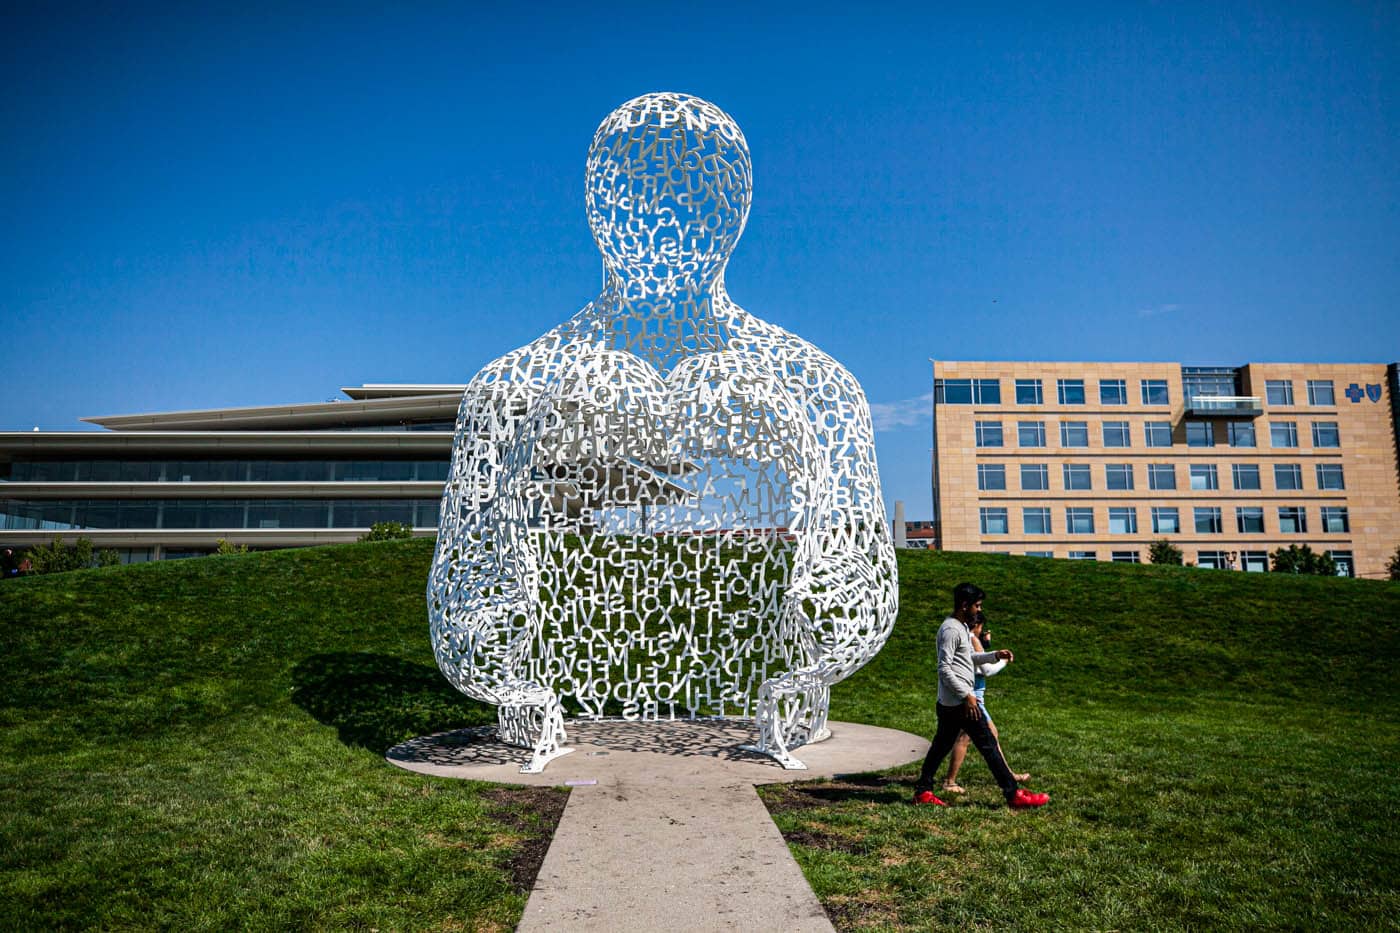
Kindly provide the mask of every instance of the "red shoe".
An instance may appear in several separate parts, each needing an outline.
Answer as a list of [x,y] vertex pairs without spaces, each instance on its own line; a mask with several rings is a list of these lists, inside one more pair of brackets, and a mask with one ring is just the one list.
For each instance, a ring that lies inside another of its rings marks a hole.
[[1030,792],[1019,787],[1008,801],[1008,805],[1014,809],[1024,809],[1040,807],[1046,805],[1049,801],[1049,795],[1045,793]]
[[916,792],[914,796],[914,804],[919,805],[925,805],[948,806],[945,802],[936,796],[931,791],[925,790]]

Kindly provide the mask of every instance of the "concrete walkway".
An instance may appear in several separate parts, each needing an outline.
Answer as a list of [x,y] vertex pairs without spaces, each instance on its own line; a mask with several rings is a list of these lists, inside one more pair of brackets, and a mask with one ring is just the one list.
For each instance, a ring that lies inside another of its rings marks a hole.
[[907,733],[857,724],[831,723],[832,739],[797,751],[808,771],[785,771],[769,759],[740,749],[757,738],[752,723],[738,719],[646,723],[582,722],[568,724],[569,741],[576,751],[551,763],[542,775],[521,775],[518,770],[525,753],[494,741],[492,729],[466,730],[418,739],[392,749],[386,757],[396,766],[436,776],[537,785],[571,785],[572,791],[518,928],[522,931],[598,930],[619,931],[690,930],[832,930],[827,917],[754,789],[757,784],[806,780],[894,767],[924,756],[928,741]]

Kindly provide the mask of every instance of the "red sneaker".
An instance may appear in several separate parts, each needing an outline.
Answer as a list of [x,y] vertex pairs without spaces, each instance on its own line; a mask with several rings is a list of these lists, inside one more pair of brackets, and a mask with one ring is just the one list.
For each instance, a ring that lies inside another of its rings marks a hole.
[[1040,807],[1046,805],[1049,801],[1049,795],[1045,793],[1037,793],[1018,788],[1012,798],[1008,799],[1008,805],[1014,809],[1024,809]]
[[916,792],[914,796],[914,804],[919,805],[925,805],[948,806],[945,802],[936,796],[931,791],[925,790]]

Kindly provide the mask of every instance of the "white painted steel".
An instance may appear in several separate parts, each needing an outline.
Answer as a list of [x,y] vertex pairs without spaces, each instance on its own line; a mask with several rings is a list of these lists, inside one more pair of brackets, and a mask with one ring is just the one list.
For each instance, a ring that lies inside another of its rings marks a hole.
[[609,115],[595,134],[587,161],[586,198],[590,226],[603,256],[605,278],[601,294],[565,323],[481,369],[463,394],[428,594],[433,647],[443,673],[465,695],[499,706],[500,738],[533,751],[522,772],[533,773],[567,750],[562,702],[586,716],[643,719],[734,715],[757,718],[760,750],[792,769],[804,767],[790,750],[826,738],[830,688],[871,659],[887,639],[897,611],[896,566],[879,485],[868,404],[858,383],[842,366],[811,344],[740,309],[724,290],[724,269],[746,223],[752,195],[750,155],[739,126],[717,106],[689,95],[663,93],[634,98]]

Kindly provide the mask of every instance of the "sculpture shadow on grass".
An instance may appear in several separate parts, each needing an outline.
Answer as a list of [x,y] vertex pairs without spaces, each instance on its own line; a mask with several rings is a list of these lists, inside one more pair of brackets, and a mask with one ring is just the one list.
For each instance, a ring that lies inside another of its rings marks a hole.
[[336,728],[341,742],[382,754],[392,747],[416,736],[491,724],[497,720],[495,707],[465,698],[446,681],[435,666],[390,655],[360,652],[321,653],[302,659],[292,670],[292,701],[319,722]]

